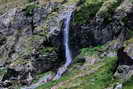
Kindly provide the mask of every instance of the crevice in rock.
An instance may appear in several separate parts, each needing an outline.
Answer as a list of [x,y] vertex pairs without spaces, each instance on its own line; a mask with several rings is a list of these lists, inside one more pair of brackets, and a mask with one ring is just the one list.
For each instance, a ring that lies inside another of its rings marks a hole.
[[129,57],[125,51],[124,53],[124,48],[126,47],[123,47],[119,49],[117,54],[118,58],[117,66],[118,65],[126,65],[130,66],[133,65],[133,60],[130,56]]
[[123,83],[129,80],[133,75],[133,59],[131,58],[131,54],[130,56],[128,55],[129,53],[125,51],[126,47],[120,47],[122,48],[118,49],[117,56],[118,57],[117,64],[115,68],[114,74],[114,78],[122,81],[122,83]]
[[5,36],[2,35],[4,34],[0,33],[0,47],[5,44],[7,40]]

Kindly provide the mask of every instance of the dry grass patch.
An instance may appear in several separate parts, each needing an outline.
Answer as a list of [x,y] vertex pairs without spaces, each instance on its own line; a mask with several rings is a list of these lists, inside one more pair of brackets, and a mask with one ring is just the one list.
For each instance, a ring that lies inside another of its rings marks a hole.
[[0,14],[2,14],[9,10],[9,9],[18,7],[22,7],[29,2],[27,1],[29,0],[0,0]]

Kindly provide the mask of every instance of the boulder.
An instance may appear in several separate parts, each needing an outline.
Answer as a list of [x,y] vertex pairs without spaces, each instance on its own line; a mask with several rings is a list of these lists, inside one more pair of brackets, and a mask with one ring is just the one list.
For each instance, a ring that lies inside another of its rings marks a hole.
[[133,75],[133,55],[132,57],[133,53],[133,48],[132,50],[133,46],[132,37],[130,40],[126,41],[125,41],[124,45],[125,46],[119,49],[117,54],[118,58],[117,66],[118,66],[114,75],[115,77],[120,79],[124,81],[126,81],[130,79]]

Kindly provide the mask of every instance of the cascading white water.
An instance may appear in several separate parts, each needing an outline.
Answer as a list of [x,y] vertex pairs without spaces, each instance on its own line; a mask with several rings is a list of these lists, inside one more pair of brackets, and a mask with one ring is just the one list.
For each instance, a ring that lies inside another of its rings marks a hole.
[[[61,12],[63,13],[60,13],[58,17],[60,21],[64,20],[64,24],[65,26],[63,30],[64,30],[64,41],[65,55],[66,61],[64,65],[58,69],[57,73],[53,79],[54,80],[55,80],[59,79],[62,75],[67,69],[67,67],[71,64],[72,60],[72,58],[69,46],[69,28],[72,12],[74,11],[75,5],[72,5],[64,7],[66,9]],[[52,75],[47,75],[49,76],[45,76],[41,78],[40,79],[37,83],[30,85],[32,86],[21,88],[22,89],[34,89],[41,85],[42,84],[46,83],[44,81],[48,82],[47,81],[50,77],[50,80]]]
[[72,58],[69,46],[69,28],[71,17],[73,11],[75,6],[74,5],[67,7],[67,9],[63,12],[65,13],[61,14],[60,19],[64,20],[64,26],[65,24],[64,31],[64,40],[65,54],[66,61],[64,65],[58,69],[57,73],[53,80],[56,80],[60,78],[62,74],[66,71],[67,67],[71,64],[72,60]]
[[65,54],[66,60],[65,67],[66,67],[71,63],[72,59],[69,47],[69,25],[71,17],[72,12],[68,13],[69,14],[65,17],[67,17],[65,22],[64,35],[64,40]]

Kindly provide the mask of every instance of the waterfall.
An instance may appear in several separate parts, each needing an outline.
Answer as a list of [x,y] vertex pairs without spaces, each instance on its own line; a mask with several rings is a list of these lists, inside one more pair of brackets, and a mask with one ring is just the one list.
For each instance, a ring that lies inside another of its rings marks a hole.
[[[59,68],[54,78],[52,79],[55,80],[59,79],[62,75],[67,69],[67,67],[71,64],[72,60],[72,58],[69,46],[69,28],[72,12],[74,11],[75,5],[69,5],[71,6],[66,6],[64,10],[63,9],[62,13],[60,13],[58,17],[61,22],[63,19],[64,23],[64,27],[65,26],[63,30],[64,32],[64,43],[63,41],[65,50],[65,55],[66,61],[64,65]],[[41,78],[40,79],[37,83],[30,85],[32,86],[26,87],[20,88],[23,89],[34,89],[43,84],[46,83],[49,78],[51,79],[52,75],[50,74],[46,76],[44,76]]]
[[65,55],[66,61],[64,65],[58,69],[57,73],[53,80],[55,80],[59,79],[62,75],[67,69],[67,67],[71,64],[72,60],[72,58],[69,46],[69,29],[71,17],[73,10],[74,12],[74,7],[76,6],[72,5],[68,7],[67,7],[65,11],[64,9],[64,13],[62,13],[60,17],[63,21],[64,19],[64,30],[63,28],[64,34],[64,41]]
[[64,35],[64,42],[65,52],[65,56],[66,60],[65,67],[66,67],[71,63],[72,59],[69,47],[69,25],[71,17],[72,12],[71,14],[70,12],[65,22]]

